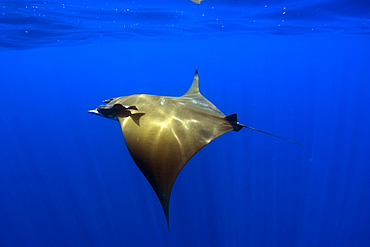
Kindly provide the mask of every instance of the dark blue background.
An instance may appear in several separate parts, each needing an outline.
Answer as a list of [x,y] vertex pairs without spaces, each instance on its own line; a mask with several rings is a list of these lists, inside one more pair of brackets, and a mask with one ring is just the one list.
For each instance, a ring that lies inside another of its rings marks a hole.
[[[100,40],[83,45],[0,52],[0,73],[2,106],[0,120],[1,135],[0,150],[0,246],[370,246],[370,155],[369,151],[370,123],[370,85],[370,37],[366,35],[342,35],[327,33],[323,34],[287,35],[255,35],[251,34],[171,39],[163,38],[134,40],[130,39],[111,41]],[[181,172],[174,185],[170,203],[170,231],[168,231],[163,211],[154,192],[131,158],[126,146],[118,123],[88,114],[87,110],[95,108],[104,99],[138,93],[177,96],[184,94],[191,85],[195,69],[199,71],[201,93],[227,115],[237,113],[241,123],[302,143],[303,147],[247,129],[228,133],[213,141],[192,158]]]

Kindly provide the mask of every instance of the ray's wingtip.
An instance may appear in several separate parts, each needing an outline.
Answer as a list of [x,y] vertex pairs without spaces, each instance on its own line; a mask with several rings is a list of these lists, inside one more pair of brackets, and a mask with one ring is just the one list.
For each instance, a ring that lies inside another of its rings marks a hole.
[[204,0],[190,0],[193,2],[199,5],[201,2],[202,1]]

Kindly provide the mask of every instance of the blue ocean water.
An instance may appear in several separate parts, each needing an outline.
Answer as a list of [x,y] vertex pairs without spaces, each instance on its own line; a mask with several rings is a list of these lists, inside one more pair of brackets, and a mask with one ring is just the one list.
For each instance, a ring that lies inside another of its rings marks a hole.
[[[0,246],[359,246],[370,246],[370,129],[370,69],[370,4],[366,1],[233,1],[205,0],[198,5],[190,1],[4,1],[0,2],[0,72],[2,108],[0,118],[1,135],[0,150]],[[237,113],[241,123],[302,143],[300,146],[247,129],[227,133],[211,142],[192,158],[180,173],[173,187],[170,204],[170,231],[156,195],[128,153],[119,123],[86,113],[108,98],[140,93],[175,96],[183,95],[190,88],[196,68],[199,72],[201,93],[227,115]]]

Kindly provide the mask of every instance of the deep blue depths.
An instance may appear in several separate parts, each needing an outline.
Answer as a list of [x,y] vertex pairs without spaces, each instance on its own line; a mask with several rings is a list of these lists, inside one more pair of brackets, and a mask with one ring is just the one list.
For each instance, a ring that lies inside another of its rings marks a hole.
[[[0,53],[0,72],[2,108],[0,118],[1,135],[0,152],[0,246],[370,246],[370,143],[370,100],[368,96],[370,91],[370,37],[366,34],[339,34],[331,30],[321,33],[274,35],[260,30],[259,34],[230,32],[216,35],[176,38],[161,36],[107,40],[95,38],[84,44],[69,39],[68,46],[40,45],[29,49],[11,41],[14,47]],[[247,129],[228,133],[213,141],[192,158],[179,175],[172,191],[170,206],[170,231],[168,231],[162,208],[150,186],[133,162],[128,152],[118,123],[88,114],[87,110],[94,108],[107,98],[139,93],[180,96],[190,87],[195,69],[199,70],[201,93],[226,114],[237,113],[241,123],[303,143],[303,147]]]

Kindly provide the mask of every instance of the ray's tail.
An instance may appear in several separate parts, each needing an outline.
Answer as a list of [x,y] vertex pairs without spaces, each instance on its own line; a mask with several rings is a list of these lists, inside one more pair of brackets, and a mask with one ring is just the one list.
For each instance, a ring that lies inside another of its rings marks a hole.
[[228,116],[226,116],[226,120],[230,123],[233,128],[233,130],[237,132],[243,128],[243,127],[251,129],[262,133],[270,135],[274,137],[276,137],[289,142],[303,146],[302,144],[298,143],[282,137],[266,132],[255,128],[244,125],[239,123],[237,119],[237,115],[236,114],[232,114]]

